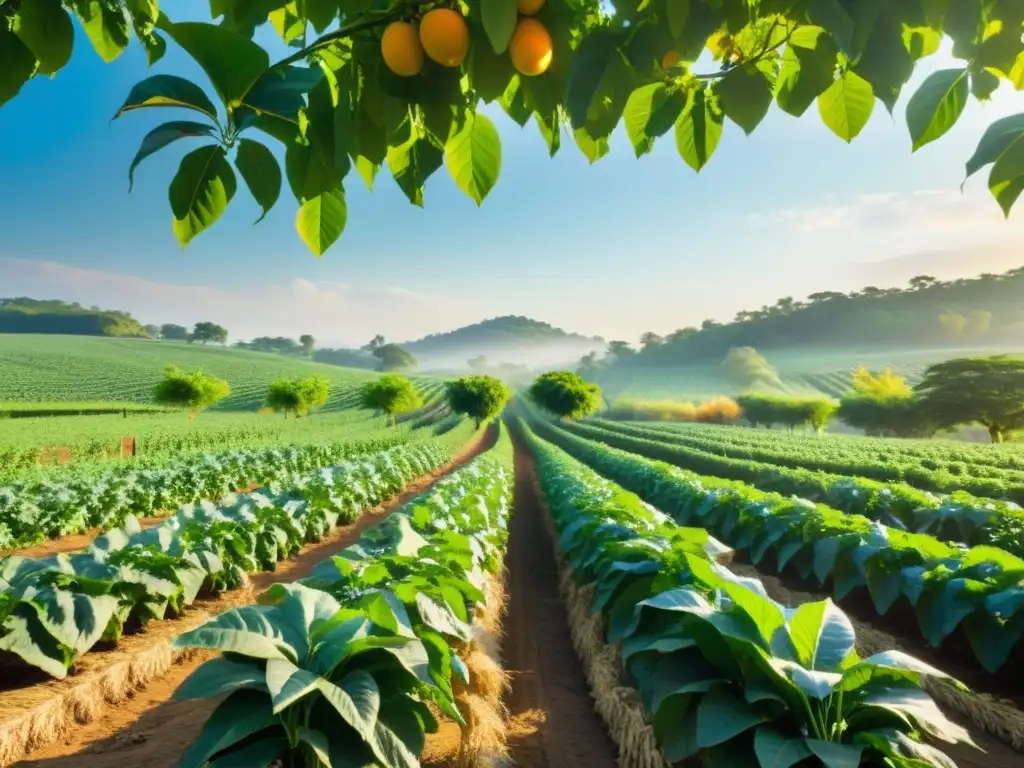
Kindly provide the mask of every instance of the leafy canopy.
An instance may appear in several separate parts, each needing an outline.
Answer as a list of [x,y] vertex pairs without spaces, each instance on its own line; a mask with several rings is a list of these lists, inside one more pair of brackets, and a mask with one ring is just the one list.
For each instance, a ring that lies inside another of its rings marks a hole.
[[412,382],[403,376],[396,374],[386,374],[376,380],[365,385],[361,391],[361,400],[362,406],[387,415],[389,420],[393,422],[395,415],[415,410],[424,404],[421,396]]
[[226,381],[206,374],[200,370],[185,372],[173,365],[166,365],[165,370],[165,378],[157,384],[153,397],[154,403],[187,408],[194,414],[218,402],[230,394],[230,387]]
[[851,380],[852,391],[861,394],[905,396],[911,394],[911,388],[906,383],[905,378],[894,373],[891,368],[887,368],[879,374],[873,374],[866,368],[862,366],[854,369]]
[[373,348],[372,352],[373,356],[379,359],[378,369],[383,372],[414,368],[418,363],[413,355],[396,344],[386,343]]
[[602,402],[601,390],[597,385],[585,381],[577,374],[566,371],[557,371],[544,374],[537,378],[530,388],[529,393],[531,398],[544,409],[561,418],[578,419],[594,413],[600,409]]
[[915,389],[921,399],[921,408],[942,428],[978,422],[988,428],[992,441],[1000,443],[1009,432],[1024,428],[1024,356],[999,355],[997,356],[955,359],[931,366]]
[[500,413],[511,396],[511,390],[499,379],[485,374],[460,378],[446,383],[447,402],[452,411],[474,418],[478,423],[496,416]]
[[277,412],[292,413],[298,416],[305,416],[313,409],[321,407],[328,401],[330,381],[325,377],[317,375],[304,378],[289,379],[284,377],[276,379],[269,387],[266,399],[267,405]]
[[[183,247],[220,218],[243,181],[265,215],[278,201],[285,181],[297,204],[296,227],[300,237],[318,257],[341,236],[348,218],[346,190],[353,171],[370,188],[384,164],[412,204],[423,206],[425,182],[443,166],[466,194],[480,205],[501,174],[500,135],[478,105],[495,102],[519,125],[533,121],[552,156],[568,134],[591,163],[610,152],[609,137],[621,122],[638,158],[670,132],[683,162],[699,172],[717,152],[726,119],[751,134],[773,106],[799,118],[815,105],[822,123],[846,143],[858,137],[880,104],[891,113],[918,63],[951,40],[955,66],[932,73],[904,103],[912,152],[949,133],[970,100],[986,101],[1003,82],[1024,90],[1024,8],[1018,0],[887,2],[883,0],[573,0],[548,0],[530,21],[551,35],[551,64],[539,75],[517,73],[513,53],[517,6],[509,0],[460,0],[455,6],[466,22],[470,55],[445,67],[426,57],[418,74],[399,76],[384,63],[380,38],[392,21],[416,21],[441,0],[414,0],[391,4],[350,0],[225,0],[211,5],[213,23],[173,22],[158,10],[158,0],[105,0],[101,2],[34,0],[0,4],[0,105],[14,97],[29,78],[56,73],[69,61],[75,39],[74,16],[103,60],[115,60],[135,36],[153,63],[163,55],[169,37],[204,70],[212,90],[172,73],[149,77],[133,87],[117,116],[140,109],[172,107],[186,112],[147,133],[129,170],[130,180],[141,161],[181,139],[201,140],[183,159],[169,187],[174,233]],[[999,119],[986,130],[965,169],[968,177],[987,167],[989,190],[1007,216],[1024,188],[1024,113]],[[267,22],[296,52],[276,63],[252,37]],[[285,169],[265,143],[267,136],[284,146]],[[710,55],[713,66],[697,66]]]

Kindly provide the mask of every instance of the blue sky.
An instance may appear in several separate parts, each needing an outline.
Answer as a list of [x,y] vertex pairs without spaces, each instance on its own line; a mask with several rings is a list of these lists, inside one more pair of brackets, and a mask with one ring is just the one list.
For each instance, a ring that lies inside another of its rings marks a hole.
[[[524,314],[588,334],[633,339],[646,329],[664,332],[711,317],[728,319],[738,310],[817,290],[896,284],[922,272],[948,277],[1010,268],[1024,263],[1024,213],[1004,221],[980,174],[960,193],[963,165],[989,121],[1024,108],[1024,97],[1004,88],[989,105],[972,104],[952,133],[913,155],[902,116],[906,97],[890,118],[880,103],[863,135],[848,147],[825,129],[813,108],[799,121],[774,109],[750,138],[729,123],[717,153],[699,176],[679,159],[670,134],[651,153],[637,161],[621,128],[613,138],[611,154],[591,167],[566,135],[561,152],[552,161],[534,125],[521,129],[499,113],[495,118],[504,144],[500,182],[480,209],[457,189],[443,168],[428,182],[425,210],[410,206],[384,169],[371,194],[354,174],[347,180],[349,224],[340,241],[318,262],[294,232],[295,204],[286,188],[276,208],[255,228],[258,209],[242,185],[223,218],[182,252],[172,236],[166,187],[188,146],[184,141],[147,160],[136,173],[135,190],[128,194],[127,168],[144,133],[175,114],[167,109],[110,120],[134,83],[154,72],[185,74],[206,86],[202,73],[174,48],[150,71],[136,46],[106,66],[79,33],[72,62],[54,78],[33,80],[0,114],[0,295],[52,296],[130,310],[145,322],[190,322],[208,318],[226,323],[235,336],[310,332],[327,343],[357,343],[379,331],[400,340],[501,314]],[[177,19],[207,8],[206,0],[186,0]],[[939,54],[914,79],[951,63]]]

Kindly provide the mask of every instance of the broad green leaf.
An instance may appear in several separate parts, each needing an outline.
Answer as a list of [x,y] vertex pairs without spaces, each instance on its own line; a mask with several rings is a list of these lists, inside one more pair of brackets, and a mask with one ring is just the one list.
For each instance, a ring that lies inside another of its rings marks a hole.
[[114,116],[115,120],[125,112],[146,107],[182,107],[199,111],[213,120],[217,120],[216,108],[199,86],[186,79],[173,75],[156,75],[140,82],[133,87],[124,103]]
[[848,55],[853,55],[853,49],[855,30],[855,22],[839,0],[811,0],[808,14],[812,23],[827,30],[842,51]]
[[567,76],[564,100],[564,104],[574,130],[587,125],[589,112],[608,69],[613,63],[615,58],[622,60],[617,48],[618,38],[607,30],[597,30],[584,38],[572,59]]
[[756,713],[746,702],[727,689],[721,688],[712,690],[702,697],[697,709],[697,724],[696,739],[698,747],[707,748],[726,742],[753,727],[765,721],[765,717]]
[[634,86],[631,72],[628,63],[619,49],[615,48],[612,52],[595,91],[587,112],[585,127],[590,135],[597,137],[609,137],[620,121],[626,104]]
[[806,738],[805,742],[807,746],[814,755],[819,758],[826,768],[859,768],[864,747]]
[[392,175],[411,203],[423,208],[424,194],[424,186],[427,179],[443,164],[443,153],[426,138],[414,135],[406,142],[396,147],[389,147],[387,151],[387,162]]
[[796,654],[796,661],[811,670],[822,671],[832,671],[838,668],[856,644],[853,627],[849,619],[830,599],[818,602],[802,604],[794,613],[787,626],[788,635]]
[[498,54],[504,53],[508,47],[509,42],[518,20],[517,5],[516,0],[481,0],[481,13],[483,26],[494,52]]
[[256,223],[262,220],[276,202],[280,194],[282,183],[282,175],[277,160],[267,147],[261,143],[247,139],[241,139],[239,143],[235,163],[251,193],[262,209],[262,214]]
[[953,126],[963,111],[969,94],[969,82],[966,69],[947,69],[932,73],[918,89],[908,102],[906,116],[908,128],[912,139],[914,151],[942,136]]
[[173,644],[177,647],[203,648],[234,653],[257,659],[287,658],[295,653],[291,649],[292,644],[284,626],[276,618],[276,612],[261,606],[246,606],[220,615],[194,630],[184,633],[175,639]]
[[266,674],[257,664],[241,661],[237,662],[222,656],[206,662],[192,672],[174,691],[173,699],[180,700],[215,697],[239,689],[249,689],[267,691]]
[[478,97],[487,103],[500,99],[508,89],[514,77],[518,80],[509,56],[495,53],[489,45],[473,44],[469,53],[468,69],[471,81]]
[[13,19],[13,32],[25,44],[38,60],[38,74],[53,74],[62,68],[69,60],[73,49],[74,31],[72,21],[59,0],[32,0],[32,2],[22,3]]
[[857,136],[868,122],[874,107],[874,96],[872,85],[851,70],[846,70],[818,99],[819,110],[823,123],[838,136],[849,143]]
[[801,26],[793,33],[783,54],[775,89],[775,99],[781,109],[791,115],[801,116],[815,100],[835,82],[835,72],[838,50],[832,38],[821,27]]
[[17,656],[30,665],[38,668],[56,679],[64,679],[67,674],[67,669],[73,660],[73,656],[68,648],[62,646],[42,624],[32,608],[22,604],[6,617],[4,624],[4,633],[0,638],[0,650]]
[[663,135],[673,126],[681,114],[687,103],[688,93],[682,90],[671,90],[663,83],[653,83],[635,90],[630,96],[624,111],[624,120],[627,132],[638,158],[653,149],[654,139]]
[[36,67],[36,57],[26,45],[9,29],[5,23],[0,23],[0,105],[10,100],[20,92],[21,88],[32,76]]
[[[267,735],[241,748],[210,761],[207,768],[249,768],[270,766],[288,750],[289,744],[288,739],[283,735]],[[279,733],[276,731],[268,731],[269,734]]]
[[686,26],[690,13],[690,0],[666,0],[666,14],[670,33],[673,38],[679,38]]
[[574,140],[581,151],[591,164],[608,154],[610,148],[609,143],[607,138],[594,138],[589,133],[585,127],[574,131]]
[[804,740],[799,738],[787,738],[772,728],[766,726],[756,729],[754,740],[754,748],[758,761],[763,768],[789,768],[812,755]]
[[724,584],[722,589],[736,605],[740,609],[749,616],[764,642],[764,647],[767,648],[775,632],[786,623],[780,607],[772,601],[739,584]]
[[445,161],[450,174],[459,188],[479,206],[497,181],[501,167],[501,147],[499,134],[491,121],[481,113],[470,113],[466,118],[461,130],[450,138],[445,145]]
[[243,98],[256,81],[269,67],[269,57],[266,51],[256,43],[242,35],[221,26],[198,22],[182,22],[163,26],[164,30],[195,60],[206,73],[225,106],[233,108],[241,104]]
[[1018,138],[1003,151],[996,160],[990,172],[988,183],[991,192],[998,202],[1005,215],[1008,216],[1014,204],[1024,190],[1024,138]]
[[271,712],[269,697],[265,694],[242,689],[234,693],[221,703],[205,723],[199,736],[185,753],[178,764],[178,768],[203,768],[213,756],[259,732],[277,724],[278,720]]
[[130,41],[128,20],[121,5],[100,0],[71,0],[71,4],[95,50],[105,62],[109,63],[118,57],[125,49]]
[[344,191],[341,187],[324,192],[300,205],[296,220],[296,228],[304,242],[317,257],[321,256],[340,236],[344,230],[347,219],[347,206]]
[[702,88],[694,88],[688,95],[687,102],[675,126],[675,134],[678,151],[684,161],[693,169],[698,172],[705,166],[717,147],[723,128],[723,114],[709,93]]
[[266,685],[271,697],[273,706],[273,714],[277,715],[289,706],[318,688],[322,680],[318,675],[309,670],[300,668],[287,659],[269,659],[266,664]]
[[177,239],[183,248],[197,235],[213,224],[222,214],[235,193],[237,184],[234,172],[227,160],[224,148],[219,145],[210,145],[193,151],[184,157],[169,187],[169,198],[174,218],[173,226]]
[[966,177],[968,178],[986,165],[993,163],[1006,151],[1009,146],[1024,136],[1024,113],[1004,117],[995,121],[985,131],[973,155],[966,164]]
[[143,140],[138,151],[131,164],[129,170],[130,192],[133,186],[135,169],[142,161],[159,150],[180,139],[204,136],[211,137],[214,131],[213,126],[192,121],[172,121],[163,124],[149,132]]
[[333,768],[330,756],[330,740],[327,735],[320,731],[305,727],[300,727],[297,733],[298,739],[308,745],[313,751],[320,765],[326,766],[329,768]]
[[306,28],[306,18],[300,18],[296,13],[296,4],[293,2],[275,9],[269,13],[268,18],[271,25],[286,44],[290,44],[302,36]]
[[772,86],[763,72],[752,66],[741,66],[733,69],[712,87],[718,97],[720,106],[725,115],[739,126],[749,135],[765,117],[772,101]]
[[987,101],[998,88],[1000,84],[1000,79],[990,71],[986,70],[981,70],[970,74],[970,89],[973,96],[980,101]]
[[[345,722],[352,726],[380,757],[379,751],[375,746],[375,727],[381,702],[380,692],[377,684],[372,676],[364,670],[357,670],[347,674],[337,685],[320,677],[317,686],[319,691]],[[390,764],[382,760],[385,765]]]

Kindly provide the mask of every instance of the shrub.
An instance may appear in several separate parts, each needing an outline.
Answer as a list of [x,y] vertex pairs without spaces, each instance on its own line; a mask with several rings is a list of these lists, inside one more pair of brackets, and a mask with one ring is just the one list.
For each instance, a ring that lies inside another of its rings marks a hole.
[[479,375],[460,378],[446,383],[446,391],[448,403],[452,411],[474,418],[478,424],[499,414],[511,396],[511,392],[501,380],[488,375]]
[[735,386],[742,388],[751,388],[759,386],[781,387],[781,381],[776,370],[766,359],[752,347],[731,348],[723,360],[722,365],[727,380]]
[[544,374],[535,380],[529,391],[530,396],[539,406],[560,418],[578,419],[596,412],[602,406],[601,391],[597,385],[584,381],[579,375],[566,371],[557,371]]
[[679,402],[668,400],[646,400],[631,398],[620,398],[615,401],[605,415],[609,418],[627,420],[677,421],[688,422],[696,420],[697,407],[691,402]]
[[718,424],[732,424],[739,420],[742,414],[741,408],[736,401],[727,397],[715,397],[701,403],[695,410],[695,420],[699,422]]
[[378,413],[386,414],[386,422],[390,425],[394,425],[396,414],[412,411],[422,406],[423,402],[422,398],[411,381],[405,377],[397,374],[385,374],[376,380],[365,385],[361,392],[361,402],[363,407],[371,409]]
[[906,382],[904,377],[898,375],[888,368],[878,374],[872,374],[866,367],[859,367],[854,369],[851,382],[853,390],[858,393],[880,395],[909,395],[912,391],[910,387]]
[[912,394],[899,395],[895,394],[886,395],[867,392],[852,392],[842,398],[837,413],[838,418],[850,426],[861,429],[869,436],[892,436],[908,438],[917,437],[929,437],[935,433],[937,426],[921,406],[918,398]]
[[165,370],[165,378],[156,385],[153,397],[155,403],[188,409],[193,419],[204,409],[218,402],[230,394],[230,388],[227,382],[221,379],[207,375],[200,370],[185,372],[173,365],[166,365]]
[[779,395],[749,393],[737,398],[744,417],[753,427],[763,425],[770,428],[776,424],[782,424],[792,429],[798,426],[811,426],[819,432],[823,431],[838,406],[834,401],[825,398],[805,397],[801,398]]
[[293,413],[297,416],[303,416],[308,414],[310,410],[321,407],[326,403],[329,396],[329,381],[323,376],[316,375],[306,378],[287,379],[283,377],[276,380],[270,385],[266,399],[267,405],[276,412]]

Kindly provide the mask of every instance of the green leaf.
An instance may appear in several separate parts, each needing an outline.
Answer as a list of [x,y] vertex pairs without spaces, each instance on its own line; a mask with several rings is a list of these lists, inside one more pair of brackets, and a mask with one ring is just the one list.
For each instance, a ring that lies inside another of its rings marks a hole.
[[321,256],[341,235],[345,227],[347,219],[347,208],[344,190],[340,188],[329,190],[305,202],[300,206],[296,220],[296,228],[304,242],[317,257]]
[[998,88],[1000,84],[1000,79],[990,71],[983,69],[976,72],[971,72],[970,79],[971,94],[980,101],[987,101]]
[[452,136],[445,145],[445,161],[450,174],[459,188],[479,206],[496,183],[501,169],[501,146],[499,134],[491,121],[483,114],[469,113],[460,131]]
[[765,717],[754,712],[746,702],[724,687],[708,692],[700,701],[697,711],[697,745],[702,748],[711,747],[725,742],[765,721]]
[[73,49],[74,31],[72,22],[59,0],[33,0],[33,2],[22,3],[14,17],[13,30],[15,34],[29,49],[38,61],[38,72],[42,74],[53,74],[62,68],[69,60]]
[[305,727],[300,727],[297,733],[298,739],[308,745],[313,751],[320,765],[326,766],[329,768],[333,768],[330,758],[330,739],[323,732]]
[[805,743],[812,753],[820,759],[826,768],[859,768],[864,747],[806,738]]
[[621,62],[622,58],[617,49],[618,37],[605,30],[598,30],[584,37],[573,57],[567,74],[564,103],[574,130],[587,125],[589,112],[604,78],[606,71],[617,57]]
[[742,66],[733,69],[712,87],[718,96],[720,106],[725,115],[738,125],[749,135],[765,117],[772,101],[772,90],[771,85],[763,72],[752,66]]
[[781,109],[791,115],[801,116],[815,100],[834,83],[838,49],[833,40],[821,27],[801,26],[793,33],[783,54],[775,89],[775,99]]
[[1024,138],[1018,138],[997,158],[990,172],[988,183],[990,191],[999,203],[1005,215],[1008,216],[1014,204],[1024,190]]
[[810,7],[808,15],[812,23],[827,30],[841,50],[848,55],[854,55],[853,47],[855,28],[854,21],[839,0],[811,0]]
[[134,171],[143,160],[168,145],[179,139],[213,135],[214,130],[213,126],[191,121],[172,121],[163,124],[149,132],[143,140],[138,151],[131,164],[129,170],[130,192],[134,182]]
[[810,670],[821,671],[832,671],[839,668],[854,646],[855,638],[853,627],[848,617],[829,599],[817,602],[803,604],[795,611],[788,624],[788,635],[796,656],[795,660]]
[[823,123],[838,136],[849,143],[861,132],[870,118],[874,105],[874,95],[872,87],[868,82],[851,70],[847,70],[818,99],[819,110]]
[[164,25],[163,29],[195,60],[206,73],[225,106],[233,108],[241,104],[243,98],[257,80],[269,67],[269,57],[266,51],[253,41],[224,27],[200,22],[182,22]]
[[106,2],[102,0],[72,0],[71,4],[95,50],[105,62],[109,63],[118,57],[125,49],[129,42],[129,23],[120,4]]
[[244,747],[225,754],[210,761],[207,768],[249,768],[270,766],[287,751],[289,746],[288,740],[284,735],[275,737],[264,737],[256,741],[249,743]]
[[698,172],[705,166],[717,147],[723,130],[723,115],[713,97],[701,87],[692,90],[688,95],[687,102],[675,126],[676,143],[680,156],[693,169]]
[[282,183],[282,175],[277,160],[268,148],[261,143],[247,139],[241,139],[239,143],[235,163],[251,193],[263,211],[256,223],[262,220],[276,202],[280,194]]
[[443,153],[425,137],[412,135],[408,141],[396,147],[389,147],[387,153],[387,162],[392,175],[411,203],[423,207],[424,186],[427,179],[443,164]]
[[612,53],[588,109],[585,127],[592,136],[603,137],[610,136],[617,126],[622,116],[624,108],[633,89],[632,75],[628,64],[623,54],[616,48]]
[[689,93],[682,90],[671,91],[664,83],[654,83],[635,90],[627,101],[624,113],[624,118],[627,134],[632,142],[637,158],[653,149],[654,139],[665,134],[677,121],[686,105]]
[[[478,97],[487,104],[503,96],[516,73],[508,56],[495,53],[490,46],[476,43],[471,46],[468,65],[470,79]],[[516,3],[512,2],[514,9]]]
[[517,6],[516,0],[481,0],[481,12],[483,26],[494,52],[500,54],[505,52],[507,48],[518,19]]
[[670,33],[673,38],[679,38],[686,26],[690,13],[690,0],[666,0],[666,14]]
[[609,143],[607,137],[595,138],[591,136],[585,127],[574,131],[574,140],[581,151],[591,164],[592,164],[609,153]]
[[136,84],[130,92],[125,102],[114,116],[115,120],[125,112],[146,107],[183,107],[198,111],[215,121],[217,120],[216,107],[199,86],[184,78],[173,75],[155,75]]
[[908,102],[906,117],[914,151],[942,136],[953,126],[963,111],[969,94],[969,83],[966,69],[947,69],[932,73],[919,88]]
[[[347,674],[337,685],[323,678],[319,678],[318,689],[346,723],[353,727],[371,747],[380,759],[380,748],[375,737],[375,727],[381,702],[380,692],[377,683],[369,673],[363,670],[357,670]],[[383,765],[390,765],[388,761],[381,759]]]
[[32,76],[36,67],[36,57],[26,45],[9,29],[5,23],[0,23],[0,105],[4,104],[18,94],[21,88]]
[[983,167],[996,161],[1010,146],[1024,135],[1024,113],[1004,117],[995,121],[985,131],[973,155],[966,164],[966,179]]
[[218,753],[261,731],[277,724],[277,719],[271,712],[268,695],[242,689],[234,693],[221,703],[205,723],[199,736],[185,753],[178,764],[178,768],[204,768],[209,760]]
[[269,659],[266,664],[266,684],[272,700],[272,712],[276,715],[319,687],[321,680],[319,676],[309,670],[300,668],[287,659]]
[[787,738],[771,727],[761,727],[755,732],[754,743],[754,749],[760,765],[766,768],[788,768],[813,755],[806,745],[803,739],[795,738]]
[[236,179],[223,147],[219,145],[208,145],[192,152],[184,157],[169,187],[169,198],[174,218],[173,226],[177,239],[183,248],[197,235],[214,223],[223,213],[236,191]]
[[173,696],[174,700],[184,700],[213,697],[241,689],[247,689],[267,691],[265,671],[256,664],[247,662],[236,662],[222,656],[206,662],[192,672],[175,690]]

